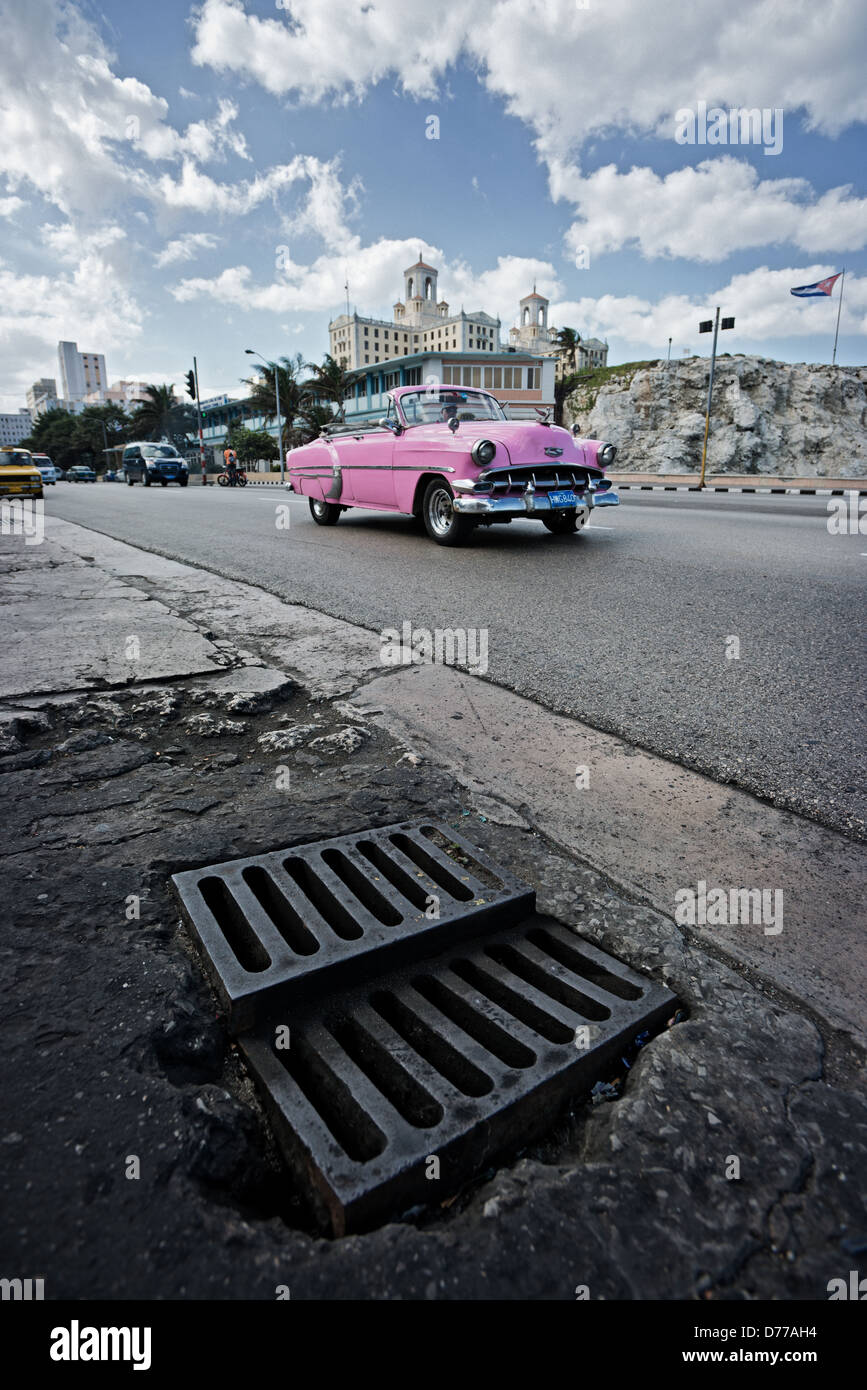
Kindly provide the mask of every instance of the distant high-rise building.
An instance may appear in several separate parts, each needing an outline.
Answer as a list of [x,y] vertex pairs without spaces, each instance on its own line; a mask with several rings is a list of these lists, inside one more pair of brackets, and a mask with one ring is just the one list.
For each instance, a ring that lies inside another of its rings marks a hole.
[[34,383],[26,392],[27,408],[32,422],[35,423],[39,416],[50,410],[60,408],[62,404],[58,397],[56,381],[54,378],[42,378]]
[[105,390],[107,383],[104,355],[100,354],[78,352],[77,342],[61,341],[58,345],[58,356],[63,399],[74,404],[82,402],[86,396],[93,392]]
[[25,438],[29,436],[32,430],[32,424],[29,412],[26,408],[21,408],[15,413],[0,413],[0,446],[18,445]]

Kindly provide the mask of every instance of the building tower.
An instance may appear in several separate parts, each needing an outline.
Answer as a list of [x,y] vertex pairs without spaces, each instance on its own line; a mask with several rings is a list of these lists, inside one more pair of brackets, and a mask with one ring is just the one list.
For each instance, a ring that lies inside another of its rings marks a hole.
[[420,254],[418,262],[404,271],[404,282],[405,321],[414,326],[422,326],[437,319],[437,270],[423,262]]

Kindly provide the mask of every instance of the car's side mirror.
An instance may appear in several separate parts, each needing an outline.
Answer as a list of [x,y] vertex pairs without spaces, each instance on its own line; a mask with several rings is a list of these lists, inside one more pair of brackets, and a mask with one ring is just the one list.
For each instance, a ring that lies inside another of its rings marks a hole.
[[459,429],[459,422],[457,415],[453,415],[448,418],[447,424],[450,430],[454,433]]
[[579,437],[581,436],[581,428],[579,423],[575,422],[571,427],[571,431],[574,436]]
[[378,422],[378,426],[389,430],[396,435],[401,434],[401,427],[399,423],[387,417],[381,417]]

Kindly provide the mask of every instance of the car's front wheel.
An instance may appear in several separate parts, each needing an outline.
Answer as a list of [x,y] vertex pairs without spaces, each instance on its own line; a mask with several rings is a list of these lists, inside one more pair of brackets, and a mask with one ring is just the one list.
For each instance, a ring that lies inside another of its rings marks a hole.
[[131,487],[134,485],[134,479],[131,474],[127,472],[125,475],[127,485]]
[[149,473],[147,469],[143,470],[142,480],[144,487],[151,487],[151,478]]
[[181,487],[186,487],[189,481],[188,476],[183,476],[179,478],[179,483]]
[[310,497],[309,502],[310,513],[313,519],[317,524],[324,526],[332,526],[336,524],[342,511],[339,505]]
[[476,523],[474,518],[460,514],[454,510],[454,494],[446,481],[442,479],[434,479],[428,485],[425,491],[422,506],[422,516],[427,533],[438,545],[453,546],[463,543],[473,531]]

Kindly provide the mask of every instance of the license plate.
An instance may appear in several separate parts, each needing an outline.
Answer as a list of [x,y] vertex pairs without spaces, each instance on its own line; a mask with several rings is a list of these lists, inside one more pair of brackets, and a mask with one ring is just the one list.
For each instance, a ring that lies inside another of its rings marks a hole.
[[552,508],[558,508],[577,507],[578,503],[578,498],[574,491],[568,490],[561,490],[559,491],[550,491],[548,494],[549,501]]

